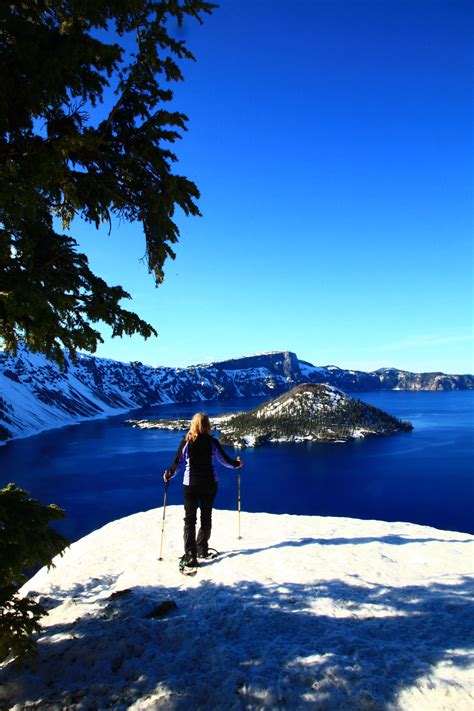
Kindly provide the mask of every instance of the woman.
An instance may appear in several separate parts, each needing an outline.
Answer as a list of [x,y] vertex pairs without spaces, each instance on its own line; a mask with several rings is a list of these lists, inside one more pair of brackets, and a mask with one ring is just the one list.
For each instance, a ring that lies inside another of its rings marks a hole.
[[[208,557],[208,543],[211,533],[213,504],[217,491],[217,478],[215,470],[215,462],[231,468],[240,468],[244,465],[240,457],[235,460],[231,459],[224,451],[218,440],[211,436],[211,426],[208,416],[204,413],[197,413],[193,417],[189,431],[180,444],[170,469],[165,471],[163,478],[166,484],[184,467],[183,489],[185,514],[184,522],[184,545],[186,566],[196,567],[197,563],[197,557],[204,558]],[[196,515],[198,506],[201,510],[201,525],[196,541]]]

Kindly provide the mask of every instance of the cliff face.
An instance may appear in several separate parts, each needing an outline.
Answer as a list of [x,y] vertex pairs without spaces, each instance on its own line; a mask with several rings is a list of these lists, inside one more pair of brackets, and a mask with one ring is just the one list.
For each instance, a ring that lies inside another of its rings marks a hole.
[[246,356],[239,358],[218,362],[208,364],[201,367],[212,367],[222,371],[226,370],[231,371],[264,368],[275,375],[288,377],[293,379],[301,375],[300,362],[295,353],[287,351],[279,351]]
[[72,423],[86,418],[110,415],[147,405],[171,402],[186,402],[258,396],[273,396],[287,391],[301,383],[327,383],[348,392],[386,389],[437,390],[474,389],[474,377],[442,374],[414,374],[392,369],[384,369],[370,373],[344,370],[334,366],[318,367],[297,358],[296,354],[287,351],[258,354],[230,360],[181,368],[153,367],[137,362],[125,363],[79,354],[74,364],[67,356],[64,371],[40,354],[33,354],[21,346],[16,356],[9,356],[0,351],[0,439],[31,435],[46,429]]
[[319,374],[309,375],[308,382],[326,382],[334,385],[348,392],[359,392],[377,390],[410,390],[414,391],[425,390],[439,391],[446,390],[459,390],[474,389],[474,375],[450,375],[439,372],[431,373],[413,373],[392,368],[381,369],[368,373],[341,369],[336,366],[324,366]]
[[379,369],[375,373],[379,380],[381,385],[380,389],[387,390],[461,390],[474,388],[474,377],[471,375],[448,375],[440,372],[428,373],[412,373],[395,369]]

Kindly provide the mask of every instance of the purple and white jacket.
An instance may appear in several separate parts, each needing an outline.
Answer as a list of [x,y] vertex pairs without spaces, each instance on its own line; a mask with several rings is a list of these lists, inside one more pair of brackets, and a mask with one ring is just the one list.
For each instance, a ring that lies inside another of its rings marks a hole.
[[230,468],[239,468],[239,461],[231,459],[225,452],[217,439],[211,435],[200,434],[194,442],[183,438],[180,444],[173,462],[169,470],[172,479],[184,468],[183,484],[186,485],[217,482],[216,465],[218,463]]

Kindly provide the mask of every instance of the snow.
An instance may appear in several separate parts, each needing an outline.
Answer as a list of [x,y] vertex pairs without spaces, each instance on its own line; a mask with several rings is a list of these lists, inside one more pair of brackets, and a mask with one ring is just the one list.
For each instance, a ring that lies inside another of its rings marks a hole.
[[[68,368],[62,372],[58,365],[48,360],[44,355],[30,352],[21,345],[17,357],[7,356],[0,364],[0,395],[5,404],[5,413],[0,412],[0,423],[7,428],[14,438],[29,436],[48,429],[73,424],[88,419],[93,419],[129,411],[139,406],[129,393],[120,389],[113,381],[113,373],[110,382],[104,383],[103,392],[99,394],[90,374],[82,368],[85,361],[96,362],[98,368],[118,364],[111,361],[101,361],[92,357],[79,356],[77,365],[73,365],[67,357]],[[5,375],[4,370],[13,374],[16,379]]]
[[283,395],[258,410],[257,417],[262,418],[279,415],[286,413],[292,415],[301,411],[302,406],[308,413],[310,404],[312,413],[317,413],[329,407],[334,410],[339,406],[349,402],[351,400],[340,390],[332,386],[325,384],[318,384],[319,389],[318,393],[313,392],[310,384],[306,390],[301,389],[290,397]]
[[352,431],[351,436],[355,438],[363,438],[369,434],[376,434],[374,433],[369,430],[361,428],[354,428]]
[[326,368],[322,367],[314,366],[306,362],[298,361],[299,367],[301,372],[304,377],[310,376],[317,373],[325,375],[327,372]]
[[[76,424],[85,420],[100,419],[113,415],[128,412],[132,409],[136,409],[137,405],[130,402],[130,407],[112,407],[94,398],[91,393],[87,391],[83,384],[71,375],[68,383],[69,395],[73,397],[78,406],[84,406],[84,415],[68,412],[59,404],[43,403],[37,398],[35,392],[31,391],[22,383],[18,383],[5,376],[0,371],[0,393],[9,405],[10,409],[7,413],[11,419],[8,425],[17,438],[27,437],[54,428]],[[64,390],[61,383],[56,390]],[[4,423],[0,412],[0,425]],[[0,441],[0,446],[6,443]]]
[[[114,522],[73,544],[52,570],[43,569],[24,586],[22,593],[39,594],[50,610],[40,639],[37,667],[17,672],[10,661],[0,665],[0,707],[18,710],[33,706],[44,709],[296,709],[416,711],[473,711],[472,611],[471,606],[473,536],[410,524],[359,520],[343,518],[241,513],[242,540],[238,540],[237,513],[215,510],[212,543],[224,553],[218,560],[202,563],[196,578],[183,578],[176,568],[181,551],[183,508],[173,505],[166,510],[164,561],[158,561],[163,510],[159,508]],[[160,603],[175,600],[177,608],[151,620],[148,616]],[[113,593],[129,590],[112,598]]]

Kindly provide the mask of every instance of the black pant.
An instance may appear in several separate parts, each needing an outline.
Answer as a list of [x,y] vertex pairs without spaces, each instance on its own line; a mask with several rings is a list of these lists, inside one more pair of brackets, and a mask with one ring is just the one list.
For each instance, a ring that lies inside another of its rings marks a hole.
[[[185,511],[184,526],[184,547],[185,553],[190,553],[196,555],[197,551],[206,554],[212,526],[212,510],[213,504],[217,491],[217,483],[213,481],[211,482],[193,483],[183,486],[184,504]],[[196,541],[196,516],[198,506],[201,510],[201,525]]]

